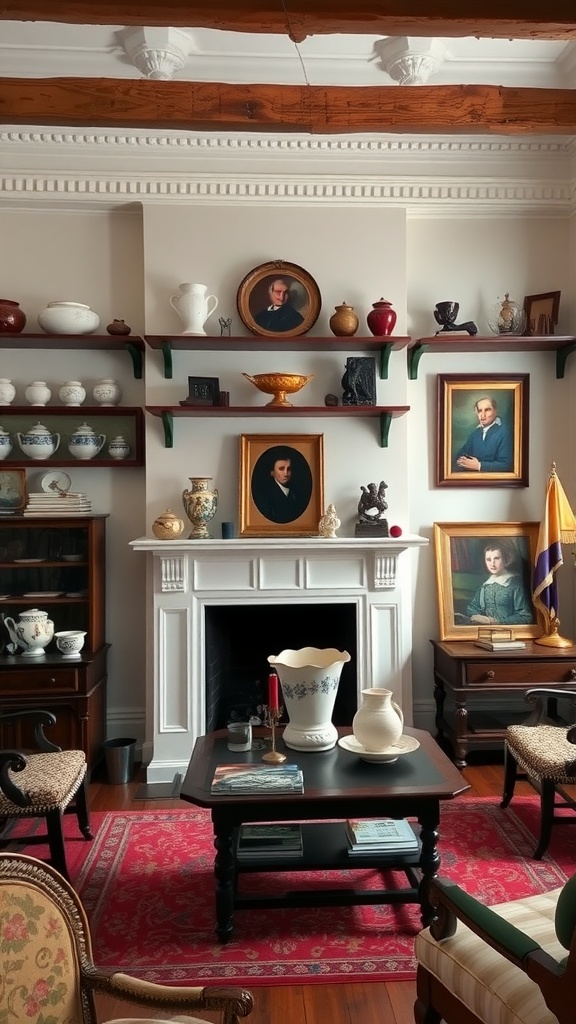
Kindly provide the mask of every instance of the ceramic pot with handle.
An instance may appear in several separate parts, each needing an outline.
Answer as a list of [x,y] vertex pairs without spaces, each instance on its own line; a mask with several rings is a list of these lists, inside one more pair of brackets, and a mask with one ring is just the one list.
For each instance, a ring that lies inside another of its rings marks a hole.
[[352,730],[355,738],[363,746],[366,751],[377,752],[385,751],[401,738],[403,730],[403,714],[399,705],[392,700],[393,694],[391,690],[375,687],[362,690],[363,702],[353,719]]
[[54,633],[54,622],[48,618],[47,612],[35,608],[21,612],[17,623],[10,616],[4,617],[4,623],[13,642],[23,648],[23,656],[34,657],[44,655],[44,649],[52,640]]
[[93,458],[99,453],[106,441],[106,435],[102,434],[97,434],[87,423],[83,423],[71,436],[68,443],[68,448],[73,457],[79,460],[87,461]]
[[60,435],[56,433],[52,435],[49,431],[43,424],[38,423],[24,434],[17,431],[16,436],[21,449],[25,455],[34,460],[40,461],[50,458],[58,449],[60,442]]
[[179,294],[170,297],[170,303],[180,318],[184,326],[182,334],[196,336],[205,336],[204,323],[215,310],[218,304],[218,299],[213,295],[207,295],[208,289],[206,285],[197,283],[181,283],[179,287]]

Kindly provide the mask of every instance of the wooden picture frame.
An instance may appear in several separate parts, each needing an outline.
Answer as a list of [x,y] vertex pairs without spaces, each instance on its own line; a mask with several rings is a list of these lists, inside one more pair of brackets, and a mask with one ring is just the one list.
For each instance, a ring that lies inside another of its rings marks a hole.
[[[318,535],[318,524],[324,510],[324,475],[323,434],[299,435],[271,435],[258,434],[240,436],[240,505],[239,509],[240,537],[298,537]],[[284,483],[284,490],[277,482]]]
[[436,483],[437,487],[527,487],[529,480],[529,373],[500,375],[478,374],[459,375],[453,374],[437,375],[437,452]]
[[[317,320],[321,307],[321,298],[318,286],[310,274],[298,265],[280,260],[273,260],[258,266],[247,274],[240,284],[237,295],[237,308],[243,323],[252,334],[272,338],[301,336],[309,330]],[[276,311],[268,310],[275,298],[278,304]]]
[[554,328],[558,321],[561,291],[554,291],[534,295],[526,296],[524,300],[524,308],[526,320],[525,336],[541,336],[554,335]]
[[189,392],[188,397],[184,400],[180,401],[180,405],[185,406],[216,406],[220,404],[220,387],[219,378],[190,376],[188,378]]
[[[514,639],[533,638],[542,635],[544,628],[542,618],[532,602],[532,576],[539,529],[539,522],[489,523],[434,523],[434,540],[440,640],[474,640],[478,638],[478,630],[490,626],[511,628]],[[488,617],[488,621],[478,621],[484,618],[488,605],[497,607],[502,618]],[[497,550],[501,551],[500,566],[490,570],[488,562]],[[494,582],[499,574],[503,582]]]
[[12,468],[0,467],[0,515],[8,515],[22,512],[25,507],[27,498],[26,483],[26,471],[22,468]]

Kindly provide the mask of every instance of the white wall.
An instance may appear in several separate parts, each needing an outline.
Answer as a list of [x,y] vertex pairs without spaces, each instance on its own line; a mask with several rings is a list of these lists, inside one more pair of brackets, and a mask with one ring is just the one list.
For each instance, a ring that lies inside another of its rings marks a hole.
[[[29,316],[28,330],[35,330],[35,316],[50,299],[69,298],[87,302],[101,314],[103,324],[122,316],[136,332],[176,333],[182,328],[168,300],[182,281],[202,281],[220,300],[207,332],[219,335],[218,316],[233,316],[233,334],[246,334],[236,312],[236,290],[245,273],[261,263],[278,258],[300,264],[317,280],[324,305],[313,335],[325,336],[334,306],[344,300],[354,305],[362,321],[380,295],[391,300],[399,315],[395,333],[426,337],[437,329],[431,312],[438,300],[457,299],[462,320],[474,319],[485,334],[488,308],[507,292],[518,301],[531,292],[562,290],[560,333],[574,333],[573,269],[576,264],[576,229],[568,216],[559,158],[546,157],[544,173],[555,180],[553,189],[540,188],[534,166],[525,171],[537,200],[507,202],[524,155],[514,150],[514,175],[490,188],[485,165],[480,188],[484,205],[460,201],[457,184],[437,204],[425,200],[426,163],[420,165],[420,183],[412,162],[404,189],[395,162],[410,146],[381,154],[371,150],[345,154],[346,179],[355,181],[354,201],[337,203],[324,182],[338,175],[331,146],[315,148],[309,184],[283,200],[272,196],[279,178],[295,176],[292,157],[271,152],[259,165],[253,192],[245,182],[232,201],[222,201],[223,188],[207,186],[207,174],[183,199],[174,187],[152,189],[142,170],[142,148],[136,176],[127,154],[124,169],[114,173],[138,194],[140,204],[130,210],[109,204],[90,213],[74,200],[48,211],[19,200],[16,208],[0,208],[0,289],[5,297],[18,299]],[[390,521],[408,532],[431,536],[434,521],[536,521],[541,517],[547,475],[553,458],[569,497],[576,503],[573,457],[574,364],[568,360],[565,380],[556,380],[554,354],[423,354],[415,382],[407,379],[405,351],[391,353],[388,381],[378,381],[378,402],[411,406],[408,414],[392,421],[388,449],[379,448],[376,419],[176,419],[174,449],[165,449],[160,420],[147,415],[147,469],[74,470],[74,486],[91,493],[95,510],[108,512],[109,635],[112,643],[109,700],[110,732],[142,729],[144,702],[144,558],[128,549],[128,540],[150,531],[152,520],[168,506],[180,512],[182,491],[191,475],[212,474],[221,496],[214,534],[222,520],[238,519],[238,440],[240,433],[323,433],[325,438],[325,500],[334,502],[342,521],[341,536],[352,535],[361,484],[386,479]],[[530,372],[530,486],[526,488],[436,488],[435,479],[437,374],[456,372],[507,373]],[[93,352],[35,354],[0,351],[0,375],[12,377],[19,388],[39,376],[55,386],[72,376],[87,383],[105,374],[121,380],[125,404],[176,404],[188,394],[187,375],[218,376],[232,403],[259,406],[267,400],[242,377],[242,371],[287,370],[316,373],[316,379],[294,400],[296,404],[322,404],[326,392],[340,393],[346,353],[300,353],[295,342],[276,354],[174,352],[174,380],[164,380],[161,353],[147,349],[145,383],[133,381],[129,356]],[[433,706],[430,638],[439,635],[432,546],[412,556],[416,583],[413,666],[416,723],[430,724]],[[223,149],[216,156],[202,152],[154,153],[154,174],[177,166],[176,178],[183,183],[218,159],[242,178],[241,157]],[[574,635],[572,575],[569,564],[561,580],[561,615],[564,635]],[[470,187],[460,163],[461,157],[435,156],[434,174]],[[115,191],[107,180],[103,192]]]

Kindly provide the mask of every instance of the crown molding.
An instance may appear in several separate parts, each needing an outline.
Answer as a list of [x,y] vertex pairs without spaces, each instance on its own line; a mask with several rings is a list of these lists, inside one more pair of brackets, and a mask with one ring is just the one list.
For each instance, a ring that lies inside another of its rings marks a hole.
[[[151,202],[178,204],[245,203],[299,205],[309,204],[403,206],[409,216],[437,215],[463,217],[498,215],[570,216],[576,200],[576,143],[574,139],[441,138],[362,136],[343,137],[242,135],[74,130],[6,127],[0,133],[0,206],[101,209]],[[98,174],[93,173],[95,153],[98,157]]]

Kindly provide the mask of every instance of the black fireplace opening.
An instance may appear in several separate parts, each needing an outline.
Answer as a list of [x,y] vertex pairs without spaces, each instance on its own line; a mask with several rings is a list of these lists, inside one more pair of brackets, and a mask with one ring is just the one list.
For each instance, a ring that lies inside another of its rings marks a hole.
[[205,655],[206,731],[224,728],[228,721],[260,718],[262,705],[267,703],[269,666],[267,659],[269,655],[279,655],[283,649],[299,649],[307,646],[319,648],[333,648],[350,653],[351,661],[343,666],[332,719],[335,725],[350,725],[357,708],[357,634],[356,605],[351,603],[299,603],[267,605],[251,602],[247,605],[205,606]]

